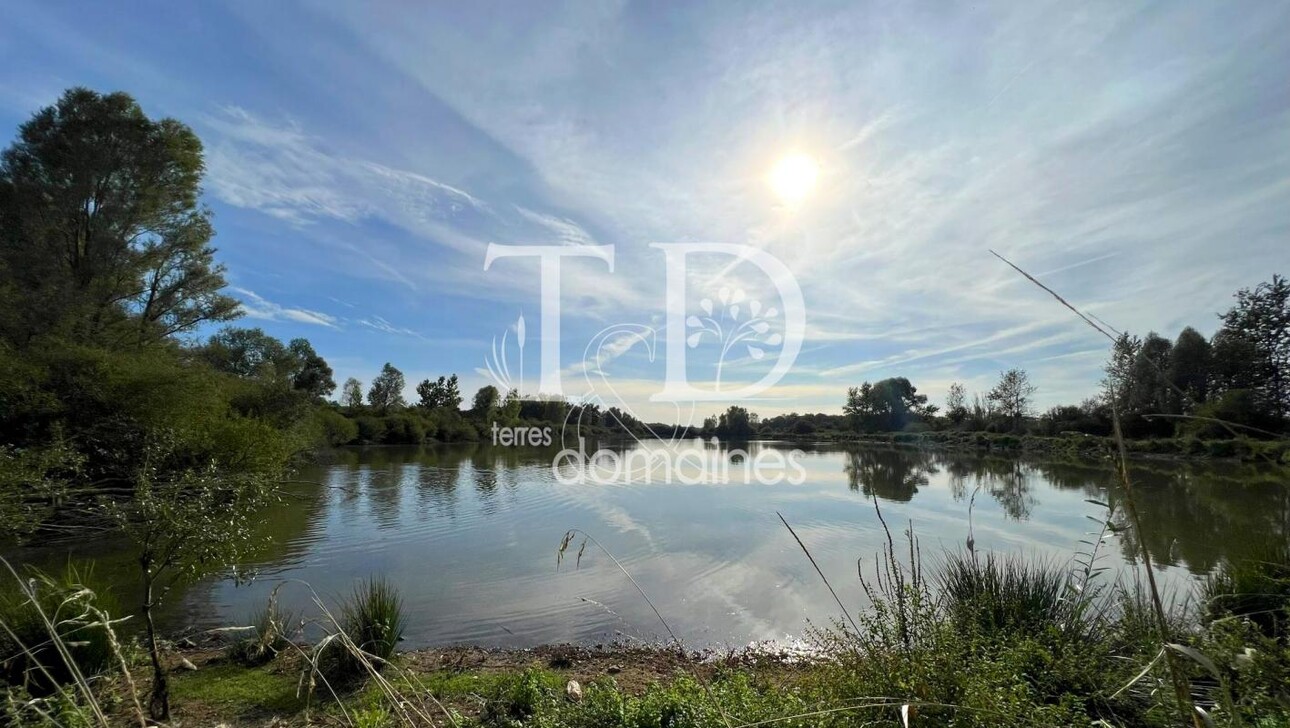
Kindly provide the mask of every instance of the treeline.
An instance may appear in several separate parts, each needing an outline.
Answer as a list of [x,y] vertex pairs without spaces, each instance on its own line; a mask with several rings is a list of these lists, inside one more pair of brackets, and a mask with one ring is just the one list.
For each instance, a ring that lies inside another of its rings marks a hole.
[[1273,275],[1270,281],[1236,292],[1234,305],[1220,316],[1222,327],[1208,340],[1193,327],[1185,327],[1173,341],[1152,332],[1142,339],[1124,333],[1115,341],[1100,391],[1077,404],[1059,405],[1037,413],[1032,403],[1037,390],[1024,369],[1009,369],[987,392],[970,394],[962,383],[952,383],[943,407],[933,404],[904,376],[864,383],[848,390],[841,415],[795,413],[762,419],[738,406],[704,421],[703,434],[731,437],[800,437],[824,434],[953,431],[1057,436],[1070,433],[1108,437],[1113,429],[1112,408],[1118,413],[1125,436],[1134,439],[1180,437],[1209,439],[1285,437],[1290,428],[1290,283],[1281,275]]
[[495,385],[485,385],[478,390],[465,411],[457,374],[422,380],[416,387],[418,401],[409,404],[402,395],[406,384],[404,373],[387,362],[364,393],[363,382],[351,376],[342,386],[339,401],[320,413],[327,442],[332,445],[365,444],[419,444],[427,442],[469,442],[491,439],[494,427],[549,426],[559,429],[567,424],[583,436],[613,436],[644,433],[647,429],[638,419],[616,407],[604,409],[593,403],[571,403],[563,399],[526,397],[513,388],[504,394]]

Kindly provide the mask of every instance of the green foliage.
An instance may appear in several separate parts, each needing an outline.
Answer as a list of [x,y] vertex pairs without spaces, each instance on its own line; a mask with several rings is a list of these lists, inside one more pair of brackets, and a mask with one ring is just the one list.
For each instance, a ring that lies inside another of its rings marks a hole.
[[1248,619],[1266,635],[1284,640],[1290,637],[1290,545],[1280,544],[1266,547],[1262,553],[1249,558],[1225,562],[1220,569],[1202,584],[1202,601],[1206,618],[1211,621],[1227,617],[1242,617]]
[[238,302],[222,294],[223,268],[213,263],[211,214],[197,203],[203,167],[202,144],[188,127],[172,119],[149,120],[134,100],[124,93],[101,94],[75,87],[20,127],[18,140],[0,155],[0,267],[13,284],[0,287],[0,306],[10,314],[0,318],[0,337],[24,348],[40,335],[74,336],[78,341],[115,345],[156,343],[206,322],[228,320],[236,315]]
[[368,393],[368,403],[383,414],[392,408],[401,407],[405,405],[402,395],[405,380],[402,372],[387,362],[383,367],[381,372],[373,381]]
[[52,575],[29,567],[27,579],[11,581],[0,594],[0,676],[8,686],[21,686],[34,695],[48,695],[74,679],[71,670],[51,639],[51,626],[82,674],[90,676],[102,673],[112,664],[113,656],[111,641],[103,615],[119,615],[119,609],[109,593],[103,590],[94,591],[89,585],[93,580],[93,568],[69,562],[62,573]]
[[323,441],[330,446],[338,446],[350,444],[359,438],[359,427],[357,422],[328,407],[320,407],[314,411],[314,417],[320,430]]
[[1074,626],[1072,608],[1076,604],[1067,593],[1067,572],[1051,564],[1015,556],[997,556],[992,553],[980,559],[975,554],[949,553],[938,573],[938,582],[948,615],[960,627],[980,633],[1016,634],[1039,637],[1052,628],[1069,629]]
[[[392,657],[407,625],[401,597],[396,587],[383,577],[372,577],[360,583],[342,609],[342,626],[349,639],[360,649],[380,660],[373,665],[377,668]],[[342,662],[350,673],[361,671],[353,655],[346,655]]]
[[421,418],[410,414],[395,414],[385,418],[385,430],[381,441],[388,444],[404,444],[419,445],[425,440],[426,428]]
[[387,426],[385,420],[380,418],[369,416],[360,416],[355,421],[357,432],[358,441],[365,444],[371,444],[383,442],[385,438]]

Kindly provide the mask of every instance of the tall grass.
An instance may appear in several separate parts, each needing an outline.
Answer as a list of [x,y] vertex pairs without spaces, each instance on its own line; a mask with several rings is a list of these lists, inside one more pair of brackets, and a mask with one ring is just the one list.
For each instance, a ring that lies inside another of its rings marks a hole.
[[942,596],[946,615],[959,627],[985,633],[1010,633],[1015,635],[1038,636],[1050,630],[1070,630],[1076,613],[1076,602],[1067,597],[1067,574],[1065,569],[1049,561],[1016,555],[999,556],[991,553],[982,558],[976,555],[951,552],[946,556],[935,577]]
[[351,596],[342,608],[344,630],[349,638],[359,649],[376,658],[383,663],[390,660],[407,626],[402,599],[397,589],[385,577],[370,577],[356,586]]

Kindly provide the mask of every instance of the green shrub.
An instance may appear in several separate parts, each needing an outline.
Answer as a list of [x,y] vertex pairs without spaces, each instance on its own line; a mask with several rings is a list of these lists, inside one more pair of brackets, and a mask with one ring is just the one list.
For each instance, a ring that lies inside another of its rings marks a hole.
[[1228,561],[1201,586],[1206,619],[1211,621],[1228,616],[1240,616],[1248,618],[1267,636],[1281,638],[1290,637],[1290,546],[1283,544],[1266,548],[1254,557]]
[[386,428],[385,420],[370,416],[360,416],[355,421],[358,433],[357,438],[359,442],[366,444],[380,443],[384,440]]
[[[82,567],[70,562],[62,574],[52,575],[30,568],[30,577],[23,582],[13,584],[0,595],[0,659],[0,675],[7,685],[23,686],[34,695],[49,695],[59,685],[70,684],[74,675],[50,637],[55,636],[68,650],[77,668],[86,676],[99,674],[108,668],[113,658],[111,636],[99,615],[100,610],[111,615],[119,614],[115,604],[107,592],[94,592],[85,585],[92,579],[92,566]],[[54,636],[46,619],[54,626]]]
[[937,574],[937,579],[947,611],[956,624],[983,634],[1002,633],[1028,635],[1041,635],[1055,629],[1064,629],[1069,625],[1072,603],[1066,596],[1067,575],[1064,570],[1047,562],[1030,560],[1017,556],[998,556],[989,553],[983,559],[971,554],[951,553]]
[[[383,577],[373,577],[360,583],[342,609],[342,627],[349,640],[364,652],[378,659],[372,664],[377,669],[392,657],[407,625],[401,597],[396,587]],[[356,655],[347,654],[342,659],[342,670],[349,674],[361,673],[363,669]]]
[[388,444],[421,444],[425,437],[425,426],[419,418],[410,414],[396,414],[385,417],[385,431],[382,441]]
[[321,432],[320,435],[325,443],[330,446],[337,446],[344,445],[354,442],[359,436],[359,428],[355,421],[330,408],[320,407],[315,411],[314,418]]

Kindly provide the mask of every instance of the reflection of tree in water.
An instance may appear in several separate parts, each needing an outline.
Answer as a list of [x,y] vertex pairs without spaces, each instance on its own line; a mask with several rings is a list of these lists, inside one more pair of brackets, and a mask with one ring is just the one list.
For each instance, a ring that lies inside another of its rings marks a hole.
[[1016,520],[1027,520],[1033,507],[1039,501],[1033,496],[1030,484],[1031,468],[1020,460],[1004,458],[972,458],[951,456],[946,459],[945,466],[948,474],[951,491],[956,499],[968,497],[979,488],[998,502],[1007,517]]
[[[1142,537],[1155,563],[1167,565],[1184,565],[1193,573],[1210,573],[1222,560],[1237,561],[1260,558],[1269,545],[1283,544],[1290,540],[1290,490],[1285,486],[1283,474],[1219,463],[1195,464],[1172,463],[1133,468],[1131,474],[1135,497],[1144,532]],[[1134,558],[1140,551],[1138,533],[1125,527],[1120,539],[1125,558]],[[1113,503],[1122,498],[1122,490],[1117,486],[1109,493]],[[1118,525],[1127,526],[1127,518],[1121,509],[1116,518]]]
[[889,501],[906,502],[910,501],[920,486],[926,486],[929,481],[928,476],[937,473],[933,455],[925,451],[864,448],[846,450],[843,472],[847,475],[851,490],[861,492],[868,497],[877,496]]

